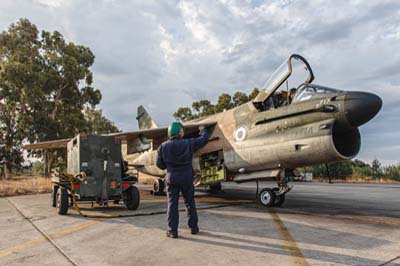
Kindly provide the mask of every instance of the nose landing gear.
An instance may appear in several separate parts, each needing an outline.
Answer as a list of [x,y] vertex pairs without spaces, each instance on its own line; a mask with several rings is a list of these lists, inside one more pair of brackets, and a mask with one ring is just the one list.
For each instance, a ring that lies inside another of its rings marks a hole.
[[267,207],[271,207],[274,205],[275,199],[275,194],[273,190],[269,188],[264,188],[258,193],[258,197],[257,199],[259,203],[263,206]]
[[256,180],[257,188],[256,197],[259,204],[266,207],[278,207],[282,206],[285,201],[285,194],[293,188],[287,184],[287,182],[286,178],[279,175],[277,178],[277,183],[278,187],[275,187],[271,189],[269,188],[263,188],[260,192],[259,189],[259,182],[260,181]]

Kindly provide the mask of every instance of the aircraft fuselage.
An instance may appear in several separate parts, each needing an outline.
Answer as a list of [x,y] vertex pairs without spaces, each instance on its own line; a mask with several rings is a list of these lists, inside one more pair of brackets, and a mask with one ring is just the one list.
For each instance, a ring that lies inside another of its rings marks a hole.
[[[209,143],[195,154],[193,166],[194,170],[198,170],[198,158],[204,154],[216,151],[222,150],[224,165],[231,174],[246,173],[271,169],[290,169],[315,164],[350,159],[358,154],[361,142],[358,127],[371,119],[379,110],[382,104],[381,98],[373,94],[364,92],[340,92],[332,93],[313,99],[296,102],[273,109],[260,111],[250,102],[233,109],[207,117],[186,122],[191,123],[216,122],[216,127],[212,130]],[[143,164],[142,172],[162,177],[165,173],[155,166],[156,151],[149,151],[139,157],[134,163]]]

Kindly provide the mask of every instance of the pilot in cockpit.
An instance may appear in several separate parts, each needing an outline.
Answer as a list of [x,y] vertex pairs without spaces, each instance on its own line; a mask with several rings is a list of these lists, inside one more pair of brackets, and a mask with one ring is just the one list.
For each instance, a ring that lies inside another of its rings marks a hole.
[[296,93],[297,89],[295,88],[291,88],[289,92],[288,99],[288,104],[291,104]]
[[273,94],[275,103],[275,108],[278,108],[284,106],[288,104],[288,92],[283,90]]

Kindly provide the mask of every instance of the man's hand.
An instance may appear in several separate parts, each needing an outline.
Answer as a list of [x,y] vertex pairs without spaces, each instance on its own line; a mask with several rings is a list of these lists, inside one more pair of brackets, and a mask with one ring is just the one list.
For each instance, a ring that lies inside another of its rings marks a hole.
[[206,127],[202,126],[199,126],[199,132],[201,133],[204,129]]

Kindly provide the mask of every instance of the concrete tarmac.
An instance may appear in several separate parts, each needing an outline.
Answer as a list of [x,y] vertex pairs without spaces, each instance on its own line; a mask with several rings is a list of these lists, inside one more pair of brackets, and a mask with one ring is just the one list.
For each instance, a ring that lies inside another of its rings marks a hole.
[[[92,215],[139,215],[130,217],[108,218],[88,218],[80,216],[71,208],[66,216],[56,215],[56,210],[50,206],[50,195],[47,194],[0,198],[0,265],[195,265],[372,265],[400,265],[400,185],[295,183],[292,191],[287,194],[285,204],[279,208],[264,208],[253,202],[255,191],[255,184],[237,185],[223,183],[224,195],[211,196],[198,190],[196,198],[199,209],[200,226],[201,232],[197,235],[191,235],[186,225],[186,212],[180,212],[180,228],[178,240],[165,237],[166,223],[166,197],[150,195],[148,186],[141,186],[142,203],[137,211],[126,210],[123,204],[117,205],[110,204],[110,208],[98,207],[92,208],[87,204],[80,204],[84,213]],[[260,187],[271,185],[264,182]]]

